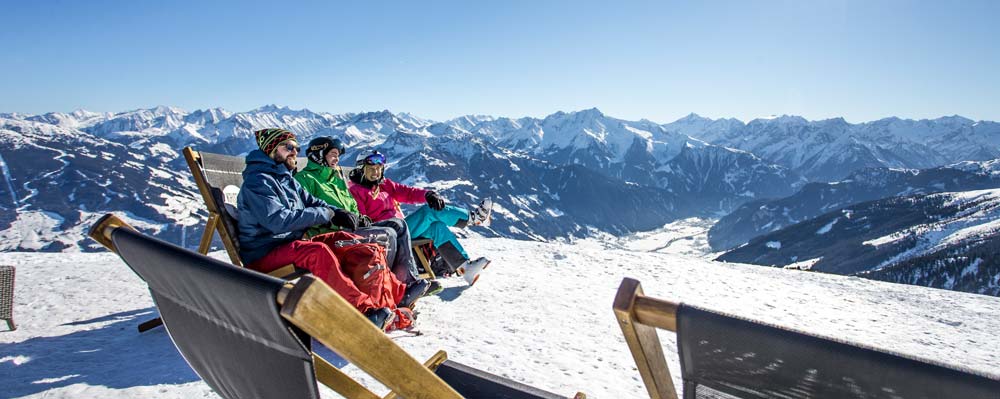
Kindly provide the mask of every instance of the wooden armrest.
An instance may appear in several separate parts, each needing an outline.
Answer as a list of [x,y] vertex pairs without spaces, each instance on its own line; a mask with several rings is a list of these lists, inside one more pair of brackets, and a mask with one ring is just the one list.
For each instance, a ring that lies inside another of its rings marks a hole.
[[401,396],[409,399],[462,398],[459,394],[435,374],[403,350],[332,289],[314,276],[305,275],[295,285],[287,284],[279,293],[277,300],[281,306],[281,315],[311,336]]
[[613,303],[613,309],[631,353],[650,396],[654,399],[677,399],[676,391],[655,327],[676,331],[676,316],[677,304],[645,297],[641,285],[637,280],[626,278],[622,282]]

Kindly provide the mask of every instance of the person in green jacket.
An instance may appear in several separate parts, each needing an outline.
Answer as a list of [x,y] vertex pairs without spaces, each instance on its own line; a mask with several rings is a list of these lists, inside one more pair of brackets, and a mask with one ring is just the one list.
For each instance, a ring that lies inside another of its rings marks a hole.
[[[308,193],[335,207],[358,214],[358,206],[348,189],[348,184],[342,169],[338,164],[340,158],[346,151],[346,147],[342,141],[336,138],[326,136],[313,139],[306,147],[307,166],[293,176]],[[357,229],[353,233],[365,236],[376,234],[386,234],[395,240],[395,253],[388,253],[387,258],[392,264],[392,270],[399,281],[409,286],[416,285],[422,287],[413,289],[421,295],[437,289],[431,283],[419,278],[410,243],[411,238],[405,220],[398,218],[395,218],[373,223],[369,219],[358,224],[371,226]],[[332,231],[337,228],[333,226],[321,226],[309,230],[307,234],[311,236]],[[368,219],[363,214],[361,219]]]

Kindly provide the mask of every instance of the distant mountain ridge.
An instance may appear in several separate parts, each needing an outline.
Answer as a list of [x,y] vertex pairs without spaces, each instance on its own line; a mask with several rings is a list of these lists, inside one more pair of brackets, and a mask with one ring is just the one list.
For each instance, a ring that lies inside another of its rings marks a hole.
[[795,115],[753,120],[745,124],[735,119],[712,120],[692,114],[680,120],[663,125],[668,130],[690,135],[710,143],[749,151],[762,158],[798,172],[812,181],[834,181],[843,179],[853,171],[867,167],[881,167],[925,169],[963,161],[984,161],[1000,157],[1000,123],[989,121],[974,121],[957,115],[929,120],[913,120],[891,117],[859,124],[848,123],[842,117],[812,122]]
[[1000,296],[1000,206],[1000,189],[928,194],[893,197],[851,205],[752,239],[749,243],[721,255],[716,260],[764,265],[792,267],[845,275],[856,275],[888,281]]
[[809,183],[793,195],[779,199],[757,200],[745,203],[729,214],[721,218],[709,231],[709,243],[714,250],[726,250],[747,242],[753,238],[820,215],[833,210],[859,203],[889,197],[940,192],[977,190],[1000,187],[1000,159],[982,162],[969,161],[942,167],[921,170],[915,169],[867,168],[856,171],[842,181],[830,183]]
[[[245,112],[233,112],[218,108],[188,112],[171,106],[114,113],[75,112],[38,115],[0,114],[0,155],[5,161],[4,184],[0,184],[0,204],[9,210],[0,221],[0,250],[90,250],[76,234],[94,214],[107,211],[125,212],[166,239],[191,246],[194,239],[186,226],[199,230],[205,216],[178,150],[189,145],[199,150],[238,155],[255,148],[252,131],[265,127],[283,127],[295,132],[303,143],[316,136],[331,135],[344,139],[351,149],[343,161],[350,163],[359,150],[377,148],[390,156],[390,178],[441,190],[452,203],[469,206],[490,195],[499,209],[493,226],[483,234],[533,239],[588,235],[596,231],[626,233],[656,227],[680,217],[724,215],[749,200],[789,196],[807,182],[802,173],[751,151],[712,144],[682,133],[678,123],[661,125],[647,120],[629,121],[609,117],[596,109],[556,113],[543,118],[508,118],[488,116],[463,116],[442,123],[390,111],[334,114],[269,105]],[[719,138],[744,125],[736,120],[708,121],[691,116],[685,129],[706,122],[706,135],[717,129]],[[101,179],[107,170],[122,177]],[[69,200],[54,198],[76,190]],[[21,152],[44,154],[36,160]],[[58,188],[38,191],[35,186]],[[88,157],[78,149],[88,147]]]

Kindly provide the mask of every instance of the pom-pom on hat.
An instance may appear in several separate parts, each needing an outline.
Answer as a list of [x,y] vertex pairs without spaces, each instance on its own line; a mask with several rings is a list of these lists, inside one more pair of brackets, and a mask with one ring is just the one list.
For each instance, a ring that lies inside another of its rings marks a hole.
[[255,131],[255,135],[258,147],[266,154],[270,156],[280,143],[291,139],[293,140],[297,138],[293,133],[287,130],[278,128],[268,128]]

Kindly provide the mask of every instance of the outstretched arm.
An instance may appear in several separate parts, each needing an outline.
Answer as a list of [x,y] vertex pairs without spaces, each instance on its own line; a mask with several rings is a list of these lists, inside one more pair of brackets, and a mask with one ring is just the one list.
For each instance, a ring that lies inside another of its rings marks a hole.
[[427,190],[398,183],[386,178],[382,184],[383,188],[389,194],[391,198],[397,202],[411,204],[424,203]]

